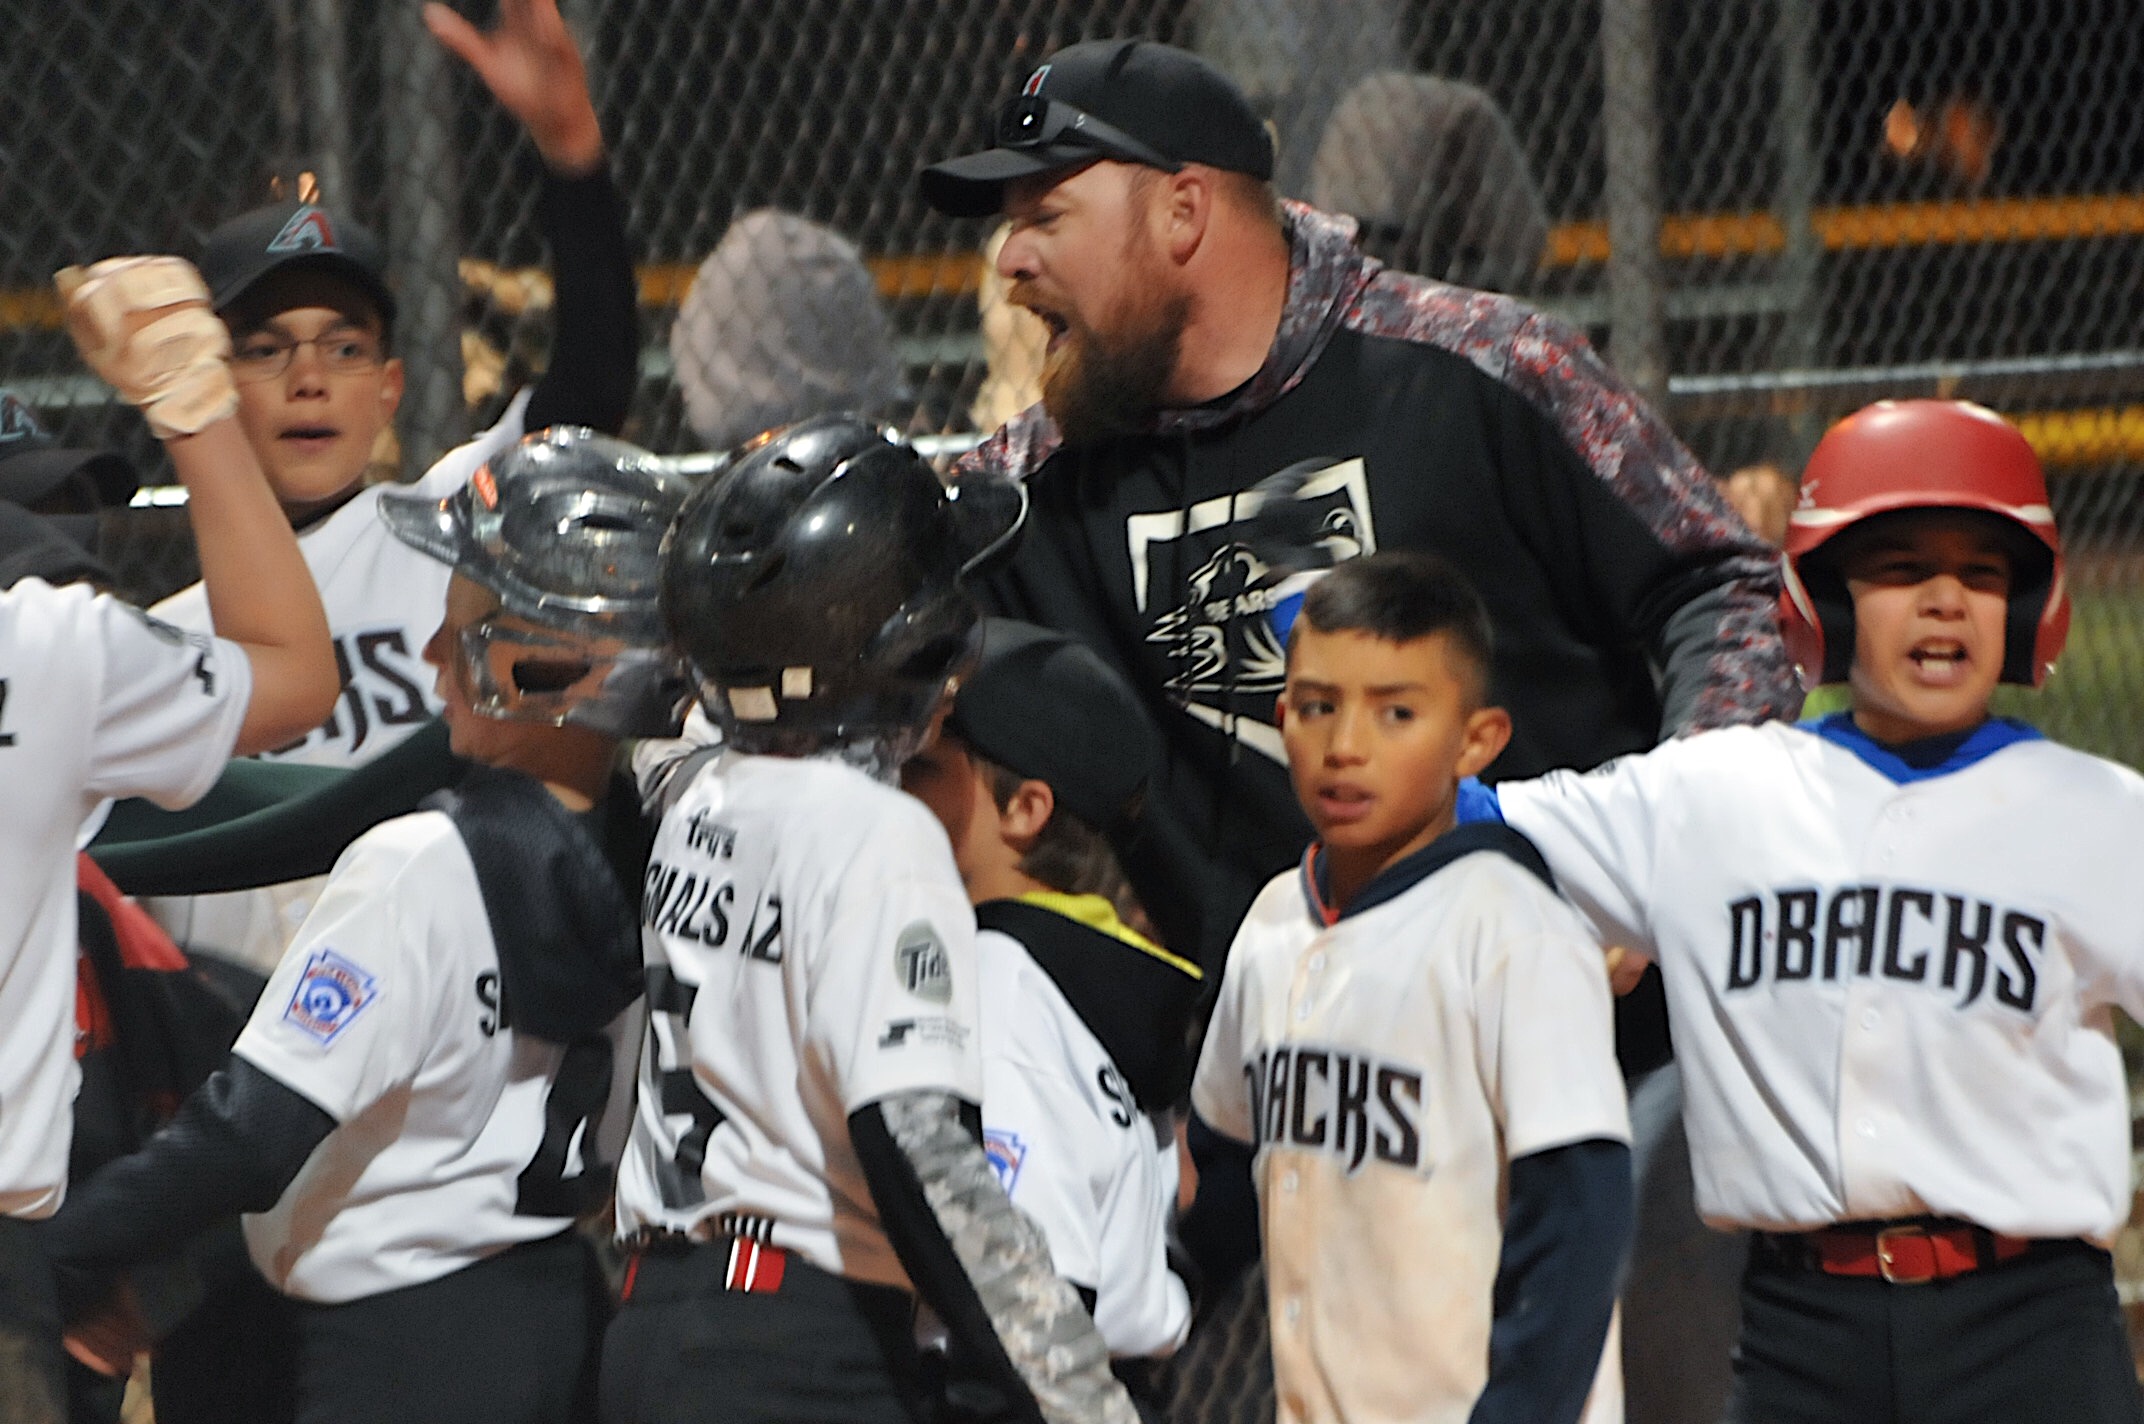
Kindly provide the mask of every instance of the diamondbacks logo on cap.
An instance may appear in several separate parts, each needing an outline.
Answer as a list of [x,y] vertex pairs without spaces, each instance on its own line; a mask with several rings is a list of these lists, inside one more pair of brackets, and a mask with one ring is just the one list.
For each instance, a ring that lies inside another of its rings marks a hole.
[[377,996],[377,981],[372,975],[328,947],[313,952],[302,973],[282,1019],[325,1046],[331,1044]]
[[1021,92],[1023,97],[1031,97],[1040,95],[1046,78],[1052,66],[1045,64],[1035,70],[1025,84]]
[[918,997],[937,1003],[950,1002],[952,987],[949,957],[935,930],[928,922],[919,920],[906,927],[898,937],[895,954],[895,966],[903,986]]
[[268,253],[283,254],[319,251],[332,252],[340,250],[329,215],[317,207],[305,206],[296,211],[266,247]]
[[0,392],[0,444],[20,439],[40,439],[44,433],[29,408],[13,392]]

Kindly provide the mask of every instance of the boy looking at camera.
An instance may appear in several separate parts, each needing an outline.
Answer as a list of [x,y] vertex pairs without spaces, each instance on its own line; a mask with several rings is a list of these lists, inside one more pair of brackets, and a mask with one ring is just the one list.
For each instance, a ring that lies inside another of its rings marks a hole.
[[1608,1342],[1633,1214],[1627,1111],[1613,1052],[1609,987],[1596,940],[1556,892],[1534,848],[1502,826],[1455,827],[1459,781],[1488,767],[1510,736],[1509,714],[1488,703],[1489,625],[1479,597],[1449,565],[1429,555],[1393,551],[1345,563],[1310,587],[1294,627],[1278,717],[1295,791],[1317,834],[1300,867],[1266,885],[1237,933],[1193,1088],[1193,1108],[1212,1129],[1255,1148],[1280,1420],[1559,1421],[1621,1419],[1620,1377]]

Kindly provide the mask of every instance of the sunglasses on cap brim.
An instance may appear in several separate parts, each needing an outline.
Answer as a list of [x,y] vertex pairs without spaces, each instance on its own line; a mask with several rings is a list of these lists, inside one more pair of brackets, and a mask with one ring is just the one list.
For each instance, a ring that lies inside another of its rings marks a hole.
[[1021,95],[1009,101],[999,114],[995,137],[998,147],[1020,151],[1068,147],[1092,150],[1096,156],[1137,163],[1173,173],[1181,170],[1183,165],[1119,129],[1071,105],[1037,95]]

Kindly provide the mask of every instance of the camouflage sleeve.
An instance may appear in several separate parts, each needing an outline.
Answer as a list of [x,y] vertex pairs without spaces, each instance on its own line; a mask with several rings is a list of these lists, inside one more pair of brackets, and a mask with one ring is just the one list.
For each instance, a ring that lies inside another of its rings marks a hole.
[[1664,547],[1682,559],[1713,564],[1717,582],[1663,624],[1654,651],[1665,672],[1666,734],[1794,716],[1800,706],[1800,690],[1779,632],[1777,608],[1780,586],[1777,555],[1752,534],[1721,497],[1710,476],[1649,405],[1606,366],[1583,337],[1549,316],[1535,312],[1514,333],[1504,380],[1548,419],[1579,457],[1651,531]]
[[[1107,1349],[1073,1287],[1055,1274],[1045,1237],[1039,1227],[1007,1198],[975,1137],[963,1125],[959,1101],[943,1093],[916,1092],[896,1095],[868,1107],[859,1117],[875,1112],[915,1187],[930,1220],[900,1229],[901,1191],[884,1183],[887,1171],[872,1174],[873,1195],[920,1292],[955,1333],[978,1334],[986,1328],[1047,1424],[1136,1424],[1137,1412],[1110,1370]],[[949,1246],[958,1271],[939,1271],[929,1259],[938,1243]],[[869,1175],[872,1165],[867,1134],[858,1134],[857,1147]],[[983,1322],[972,1322],[978,1305]]]

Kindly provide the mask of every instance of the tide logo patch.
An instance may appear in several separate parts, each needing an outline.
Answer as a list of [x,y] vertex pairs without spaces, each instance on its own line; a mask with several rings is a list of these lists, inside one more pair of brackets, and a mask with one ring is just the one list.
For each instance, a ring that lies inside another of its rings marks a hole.
[[379,994],[375,977],[331,949],[324,947],[315,951],[307,962],[282,1019],[325,1046],[330,1045]]
[[1016,1134],[1006,1130],[986,1128],[984,1135],[984,1149],[987,1161],[1008,1197],[1012,1195],[1028,1150],[1027,1144]]
[[266,247],[267,252],[277,254],[309,252],[334,252],[340,250],[330,218],[324,211],[316,207],[306,206],[295,212]]
[[898,937],[895,954],[895,968],[901,983],[908,992],[928,1001],[942,1004],[950,1001],[953,989],[949,955],[934,929],[928,922],[920,920],[909,925]]

